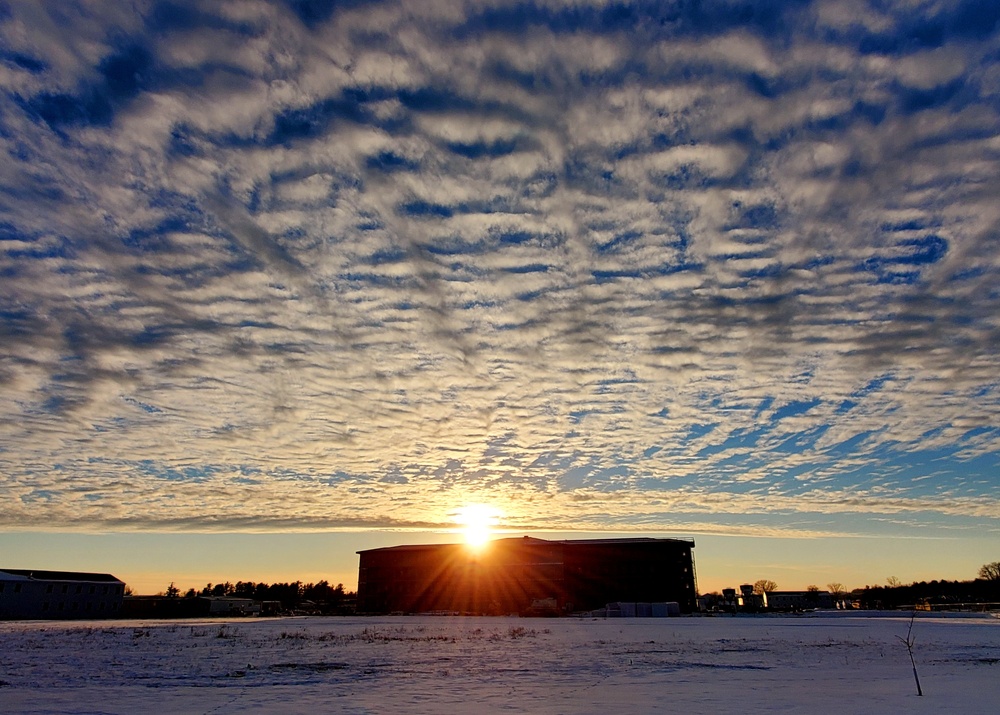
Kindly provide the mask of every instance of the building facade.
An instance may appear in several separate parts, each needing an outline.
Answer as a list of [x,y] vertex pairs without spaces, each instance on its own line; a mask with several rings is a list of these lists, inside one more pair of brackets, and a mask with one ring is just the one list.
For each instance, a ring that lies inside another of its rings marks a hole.
[[767,593],[767,605],[770,610],[781,611],[800,611],[820,609],[830,609],[836,607],[834,595],[827,591],[813,590],[815,591],[771,591]]
[[228,616],[258,616],[262,614],[262,603],[249,598],[204,596],[186,597],[175,597],[159,596],[129,596],[124,599],[121,610],[122,617],[127,618],[162,619]]
[[109,574],[14,569],[0,569],[0,620],[57,619],[85,619],[119,617],[125,588],[124,582]]
[[692,540],[651,538],[554,541],[526,537],[494,540],[480,551],[461,544],[409,545],[360,551],[358,609],[361,613],[418,613],[437,612],[498,615],[544,613],[568,613],[598,609],[612,602],[676,602],[685,614],[694,610],[696,593]]

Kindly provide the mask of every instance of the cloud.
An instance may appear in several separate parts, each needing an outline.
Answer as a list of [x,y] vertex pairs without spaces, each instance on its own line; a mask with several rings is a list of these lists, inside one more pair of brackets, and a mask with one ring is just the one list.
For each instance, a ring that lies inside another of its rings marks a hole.
[[6,527],[273,529],[403,527],[442,524],[462,501],[500,502],[510,525],[577,529],[750,529],[740,515],[764,515],[752,527],[770,533],[790,513],[799,533],[834,533],[826,515],[891,514],[997,527],[992,481],[998,460],[997,193],[997,14],[984,3],[749,2],[467,3],[164,3],[54,7],[12,2],[0,16],[0,140],[7,158],[0,170],[0,482]]

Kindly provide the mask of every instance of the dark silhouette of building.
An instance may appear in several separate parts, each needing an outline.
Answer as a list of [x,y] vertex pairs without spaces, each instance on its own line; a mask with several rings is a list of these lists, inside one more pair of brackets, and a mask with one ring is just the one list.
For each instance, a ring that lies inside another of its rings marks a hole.
[[121,608],[125,587],[124,583],[110,574],[14,569],[0,569],[0,620],[108,618],[118,616]]
[[612,602],[678,602],[683,613],[694,611],[696,595],[692,540],[646,538],[554,541],[525,537],[494,540],[479,550],[460,544],[409,545],[360,551],[358,606],[359,613],[413,613],[442,612],[503,615],[507,614],[558,613],[593,610]]
[[212,596],[177,597],[155,595],[157,596],[130,596],[125,598],[122,604],[121,613],[122,618],[154,618],[158,619],[230,616],[256,616],[262,614],[263,608],[261,603],[249,598],[225,596],[220,597]]

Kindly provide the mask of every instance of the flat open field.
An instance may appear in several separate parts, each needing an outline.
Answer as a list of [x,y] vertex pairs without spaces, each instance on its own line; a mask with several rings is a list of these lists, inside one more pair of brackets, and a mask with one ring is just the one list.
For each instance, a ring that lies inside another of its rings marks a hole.
[[918,615],[914,624],[915,656],[924,696],[918,698],[907,650],[898,637],[906,637],[909,614],[829,614],[801,616],[735,617],[731,616],[601,620],[419,617],[127,622],[0,622],[0,711],[7,713],[324,713],[748,713],[997,713],[1000,700],[1000,619],[988,616]]

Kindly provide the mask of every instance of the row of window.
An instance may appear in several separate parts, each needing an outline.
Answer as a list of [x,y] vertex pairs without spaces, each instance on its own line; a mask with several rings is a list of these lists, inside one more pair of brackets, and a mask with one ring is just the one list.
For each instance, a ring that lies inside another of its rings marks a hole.
[[[75,593],[79,594],[83,593],[84,586],[81,583],[75,586]],[[68,593],[69,585],[64,583],[61,588],[61,593],[65,594]],[[46,593],[53,593],[54,584],[47,584]],[[97,586],[95,585],[89,585],[89,594],[95,594]],[[109,585],[105,585],[100,588],[102,588],[101,593],[105,594],[109,593]],[[117,593],[120,587],[112,587],[111,593]]]
[[[124,593],[124,586],[117,586],[102,585],[100,593],[105,594],[119,594]],[[21,593],[23,582],[14,582],[12,592],[15,593]],[[75,585],[75,593],[80,594],[84,593],[85,586],[82,584]],[[69,593],[69,584],[62,584],[60,592],[64,594]],[[96,594],[98,586],[94,585],[89,585],[89,594]],[[48,584],[46,587],[46,593],[53,593],[55,584]],[[0,593],[4,593],[7,583],[0,581]]]
[[[65,602],[59,602],[55,610],[60,611],[68,610],[73,611],[79,611],[79,602],[70,602],[70,609],[66,609],[66,605]],[[117,604],[110,604],[109,608],[105,602],[99,602],[97,610],[103,612],[107,608],[113,611],[117,609]],[[46,601],[42,605],[42,611],[50,611],[50,603]],[[93,604],[88,602],[85,605],[84,611],[88,612],[92,611]]]

